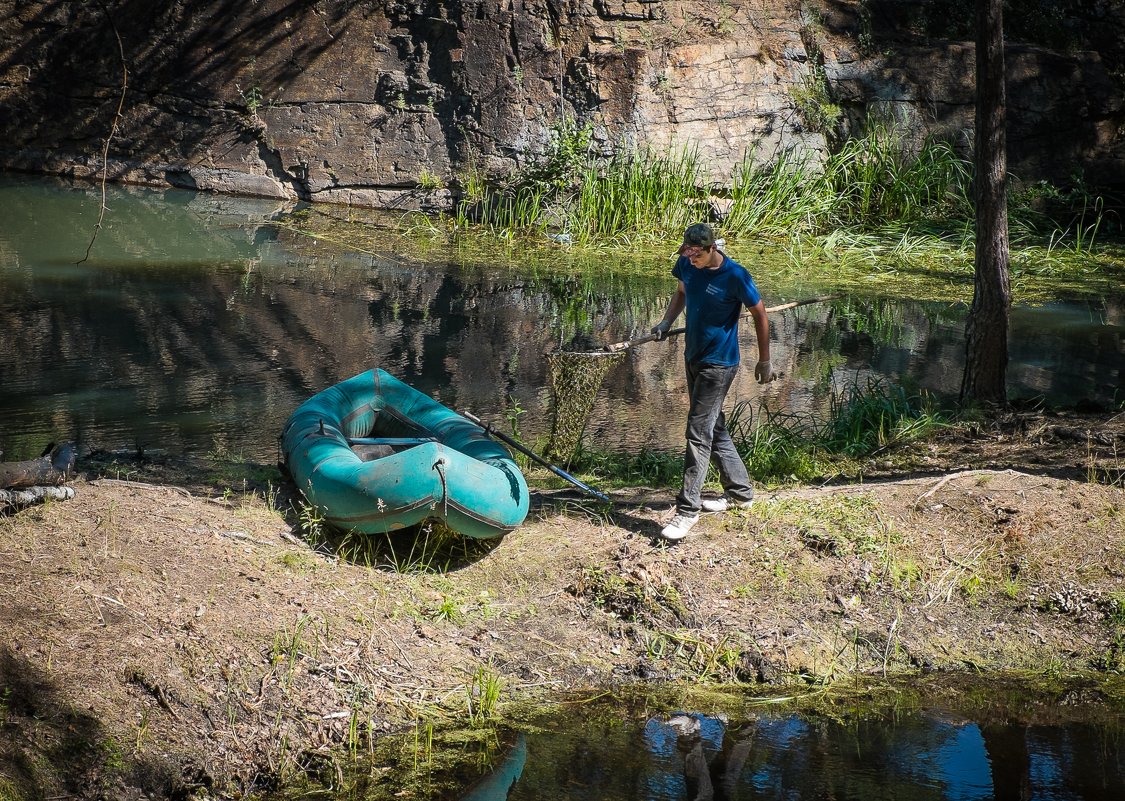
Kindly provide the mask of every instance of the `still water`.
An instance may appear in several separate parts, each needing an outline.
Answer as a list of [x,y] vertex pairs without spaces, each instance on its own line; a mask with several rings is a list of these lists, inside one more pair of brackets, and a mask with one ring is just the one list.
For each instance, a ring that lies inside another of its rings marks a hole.
[[[570,266],[571,252],[533,259],[519,250],[498,247],[492,263],[468,265],[447,250],[413,257],[406,243],[363,253],[300,236],[277,224],[293,207],[278,202],[110,186],[105,223],[83,264],[100,208],[99,188],[21,176],[0,176],[0,447],[6,460],[34,457],[52,440],[78,439],[82,449],[150,449],[186,452],[223,452],[255,459],[275,458],[278,432],[295,406],[320,389],[377,364],[451,406],[497,423],[514,416],[527,442],[550,425],[546,355],[578,334],[599,346],[644,333],[661,315],[673,287],[666,258],[622,255]],[[959,391],[965,305],[902,301],[871,293],[772,316],[772,356],[784,378],[763,389],[744,370],[730,397],[775,409],[811,412],[824,407],[833,389],[875,378],[908,383],[951,398]],[[1116,297],[1015,308],[1012,319],[1010,394],[1068,405],[1084,399],[1115,406],[1125,397],[1125,293]],[[679,448],[685,400],[677,342],[636,347],[608,376],[595,404],[585,441],[604,449]],[[829,292],[833,287],[758,274],[768,305]],[[752,326],[744,326],[744,349],[753,359]],[[732,254],[755,270],[754,259],[732,247]]]
[[470,801],[980,801],[1119,801],[1125,797],[1125,709],[1120,704],[1121,681],[1112,678],[1039,689],[1002,678],[949,677],[872,685],[849,699],[837,690],[778,699],[723,700],[724,712],[684,711],[611,693],[563,703],[521,728],[499,732],[478,729],[437,738],[432,746],[408,733],[402,745],[352,763],[345,782],[334,772],[323,776],[331,790],[304,783],[263,797],[269,801],[413,798]]
[[734,723],[700,714],[661,716],[638,722],[599,724],[519,734],[494,769],[463,794],[462,801],[593,801],[690,801],[694,799],[878,801],[996,801],[1009,798],[1025,801],[1118,801],[1125,797],[1125,746],[1120,739],[1119,724],[1023,723],[978,720],[934,711],[850,720],[816,717],[763,715]]

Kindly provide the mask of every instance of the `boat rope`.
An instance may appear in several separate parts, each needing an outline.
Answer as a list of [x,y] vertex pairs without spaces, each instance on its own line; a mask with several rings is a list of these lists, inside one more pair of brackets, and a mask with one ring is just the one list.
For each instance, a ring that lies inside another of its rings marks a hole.
[[443,508],[442,513],[444,518],[448,518],[448,488],[445,473],[446,457],[440,456],[434,464],[432,468],[438,471],[442,487],[442,500]]

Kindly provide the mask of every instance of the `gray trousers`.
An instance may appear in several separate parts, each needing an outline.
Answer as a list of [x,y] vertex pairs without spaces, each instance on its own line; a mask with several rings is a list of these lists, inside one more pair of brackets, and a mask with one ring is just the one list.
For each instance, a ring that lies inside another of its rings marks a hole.
[[682,490],[677,498],[677,513],[695,516],[701,511],[700,494],[707,475],[708,465],[713,463],[718,471],[721,484],[726,494],[736,501],[750,500],[755,495],[746,468],[727,430],[722,406],[739,367],[686,363],[689,409],[686,430],[685,464]]

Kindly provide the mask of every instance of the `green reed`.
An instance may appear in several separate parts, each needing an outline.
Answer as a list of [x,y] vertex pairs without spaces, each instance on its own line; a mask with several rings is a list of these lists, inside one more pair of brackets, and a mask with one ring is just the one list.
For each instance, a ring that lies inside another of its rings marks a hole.
[[466,713],[471,726],[481,726],[485,724],[497,714],[503,687],[503,682],[501,677],[490,664],[477,667],[466,686]]
[[510,188],[484,189],[478,198],[465,201],[458,205],[455,217],[455,227],[463,231],[473,226],[479,226],[502,238],[511,238],[516,232],[529,233],[542,233],[546,228],[549,200],[546,188],[536,185],[529,185]]
[[697,153],[687,150],[664,155],[646,150],[613,155],[606,163],[589,163],[581,176],[580,189],[570,204],[564,208],[563,227],[581,242],[597,241],[653,232],[679,231],[707,215],[702,168]]
[[619,242],[639,236],[666,235],[707,216],[705,183],[698,155],[687,150],[662,155],[647,150],[622,152],[605,159],[571,153],[571,158],[583,159],[577,168],[571,163],[557,164],[558,156],[550,155],[546,164],[531,167],[504,187],[474,187],[474,193],[456,207],[454,222],[456,230],[483,229],[505,238],[546,232],[548,225],[562,230],[571,241],[581,244]]
[[749,402],[739,402],[727,415],[727,425],[752,477],[758,480],[803,481],[822,475],[839,460],[868,458],[906,443],[924,438],[951,423],[928,396],[882,380],[871,379],[865,385],[858,382],[833,388],[827,413],[821,417],[774,411],[762,404],[756,412]]
[[911,239],[906,224],[971,217],[968,189],[971,177],[971,163],[959,156],[948,143],[929,140],[916,149],[898,132],[889,126],[875,125],[862,137],[845,141],[839,149],[822,160],[786,152],[764,166],[749,152],[733,171],[730,192],[731,208],[722,230],[733,235],[752,235],[780,238],[811,235],[838,236],[842,230],[854,234],[898,226],[890,235],[902,241]]
[[818,188],[832,198],[832,222],[867,229],[878,228],[889,223],[964,217],[972,215],[969,191],[972,169],[971,163],[956,153],[948,143],[928,139],[916,150],[900,132],[890,126],[879,124],[871,127],[863,137],[848,140],[826,160]]
[[863,386],[856,381],[840,389],[834,388],[827,417],[817,432],[815,439],[817,445],[826,451],[853,457],[867,457],[901,444],[926,437],[947,424],[947,419],[937,408],[932,398],[925,393],[913,393],[902,386],[871,377]]
[[[717,183],[695,150],[622,149],[606,154],[592,144],[592,127],[565,120],[554,127],[544,151],[502,181],[489,181],[472,169],[459,180],[463,194],[451,222],[455,241],[464,245],[480,234],[487,248],[500,241],[531,243],[548,239],[582,249],[612,247],[633,250],[665,246],[691,222],[719,217],[719,234],[730,240],[757,238],[783,243],[792,264],[810,268],[824,260],[845,270],[892,272],[901,268],[945,274],[962,284],[972,274],[975,225],[971,188],[974,166],[949,143],[931,139],[919,143],[891,123],[874,123],[860,136],[845,140],[828,155],[784,152],[766,161],[748,151],[731,171],[729,181]],[[1096,272],[1112,271],[1114,261],[1098,243],[1105,230],[1105,203],[1079,181],[1067,190],[1039,182],[1022,188],[1015,180],[1009,195],[1009,235],[1014,279],[1020,270],[1068,276],[1085,262]]]
[[731,207],[723,226],[723,231],[742,236],[755,235],[779,239],[814,232],[823,227],[831,213],[832,198],[818,186],[822,183],[820,171],[811,159],[786,152],[766,166],[756,164],[753,153],[747,153],[733,171],[731,193]]

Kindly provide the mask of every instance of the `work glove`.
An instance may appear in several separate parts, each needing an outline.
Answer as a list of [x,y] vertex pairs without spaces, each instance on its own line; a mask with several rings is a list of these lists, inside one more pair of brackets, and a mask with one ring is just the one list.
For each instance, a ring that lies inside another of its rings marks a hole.
[[771,360],[765,360],[763,361],[758,361],[755,367],[755,377],[759,384],[766,384],[776,379],[777,377],[774,372]]
[[671,326],[670,322],[663,320],[654,326],[653,326],[650,333],[655,336],[658,342],[664,338]]

